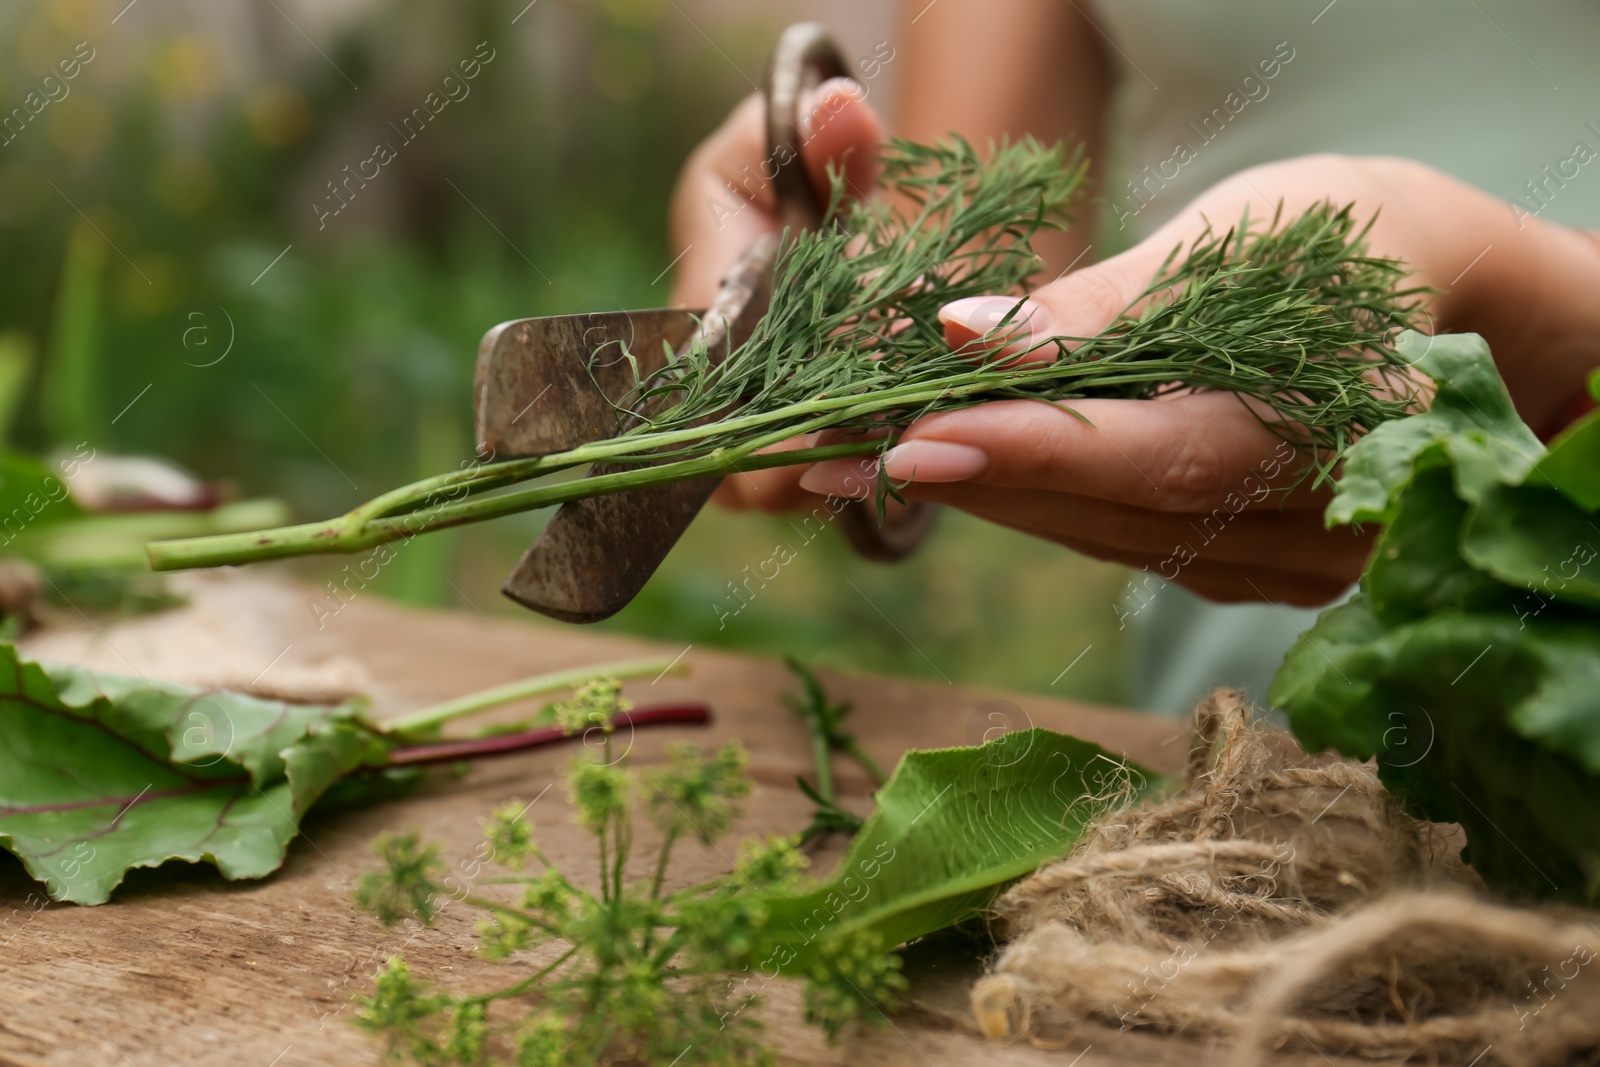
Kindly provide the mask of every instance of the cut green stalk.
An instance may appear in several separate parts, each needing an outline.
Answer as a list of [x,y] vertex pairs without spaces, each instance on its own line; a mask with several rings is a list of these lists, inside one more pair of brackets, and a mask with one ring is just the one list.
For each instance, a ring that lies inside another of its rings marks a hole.
[[[618,435],[561,453],[471,467],[392,490],[336,519],[257,533],[154,543],[148,553],[156,570],[236,564],[316,553],[353,552],[422,533],[591,496],[698,478],[879,452],[915,418],[1005,398],[1058,402],[1090,397],[1151,398],[1186,389],[1229,390],[1254,403],[1266,425],[1307,452],[1309,470],[1324,478],[1344,449],[1368,429],[1408,413],[1417,393],[1390,341],[1415,313],[1420,289],[1404,289],[1401,265],[1366,255],[1366,234],[1347,207],[1316,205],[1298,218],[1204,234],[1174,254],[1138,301],[1098,337],[1048,339],[1054,359],[1036,362],[1003,361],[976,347],[953,352],[945,343],[939,308],[961,297],[1019,292],[1038,264],[1029,242],[1042,229],[1059,228],[1084,176],[1081,161],[1030,141],[998,147],[985,159],[956,139],[934,148],[897,141],[885,154],[885,183],[914,205],[909,215],[845,199],[842,175],[835,178],[832,225],[787,239],[774,269],[772,304],[747,341],[720,363],[698,347],[675,356],[668,371],[618,403]],[[508,486],[602,461],[636,467],[606,475],[493,493]],[[770,454],[759,450],[819,430],[858,431],[857,440]],[[985,340],[989,346],[1017,332],[1009,314]],[[623,430],[627,415],[648,403],[655,415]],[[894,488],[879,478],[880,500]]]
[[[479,492],[507,483],[602,460],[625,460],[633,457],[596,455],[601,446],[587,446],[531,461],[521,460],[479,468],[486,475],[474,480],[454,474],[422,481],[391,492],[339,518],[269,530],[155,542],[146,547],[153,569],[163,571],[231,565],[313,554],[352,553],[424,533],[563,503],[572,499],[685,480],[792,464],[865,455],[881,449],[882,441],[864,440],[783,453],[750,454],[760,444],[736,454],[723,449],[703,458],[534,487],[493,496],[481,496],[392,515],[386,510],[405,507],[456,488]],[[544,463],[531,474],[518,474],[536,463]],[[386,505],[382,513],[375,508],[381,501]]]
[[800,695],[783,694],[782,699],[804,723],[811,740],[818,784],[814,788],[801,777],[797,779],[797,785],[817,806],[811,822],[798,836],[802,843],[835,830],[853,834],[860,829],[863,819],[839,806],[831,766],[831,754],[836,751],[843,753],[858,764],[878,788],[884,787],[887,779],[880,766],[859,746],[853,735],[843,732],[841,725],[853,706],[848,703],[836,703],[830,699],[815,675],[795,658],[787,657],[785,663],[801,685]]
[[393,735],[412,736],[432,733],[449,721],[522,700],[572,688],[597,677],[625,679],[687,673],[687,664],[653,658],[574,668],[517,680],[508,684],[479,691],[390,720],[383,725]]

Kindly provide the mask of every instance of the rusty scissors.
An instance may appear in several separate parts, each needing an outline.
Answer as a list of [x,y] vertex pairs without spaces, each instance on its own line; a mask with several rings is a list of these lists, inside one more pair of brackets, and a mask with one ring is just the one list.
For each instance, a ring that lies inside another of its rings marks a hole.
[[[709,308],[602,312],[521,319],[498,324],[480,341],[475,372],[476,437],[479,454],[508,458],[549,454],[613,436],[649,410],[621,412],[615,402],[634,394],[639,383],[671,372],[667,355],[702,343],[714,359],[743,343],[769,307],[772,273],[781,238],[773,233],[754,241],[731,266]],[[615,614],[640,591],[710,497],[718,479],[704,478],[569,501],[563,505],[509,575],[502,592],[526,607],[566,622],[594,622]],[[780,226],[795,231],[820,224],[825,203],[800,159],[801,108],[810,91],[828,79],[850,73],[836,45],[817,23],[791,25],[780,37],[769,66],[765,90],[768,152]],[[917,503],[891,513],[881,526],[870,501],[852,501],[839,512],[837,522],[855,552],[874,561],[895,561],[916,551],[938,515],[934,506]],[[597,463],[588,476],[620,469]],[[633,361],[621,357],[624,344]]]

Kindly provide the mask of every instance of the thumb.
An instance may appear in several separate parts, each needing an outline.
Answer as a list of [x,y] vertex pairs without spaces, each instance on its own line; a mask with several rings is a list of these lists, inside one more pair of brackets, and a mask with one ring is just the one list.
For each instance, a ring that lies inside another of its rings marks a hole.
[[1107,260],[1064,275],[1022,299],[1015,296],[990,295],[961,298],[943,306],[938,313],[947,343],[954,349],[969,347],[976,353],[997,349],[1004,354],[1018,354],[1023,361],[1050,361],[1056,357],[1055,345],[1033,349],[1052,337],[1089,338],[1101,332],[1145,295],[1170,251],[1170,243],[1153,238]]
[[863,200],[872,192],[878,177],[878,146],[883,138],[883,126],[875,110],[866,100],[867,91],[861,84],[848,77],[835,77],[817,86],[802,105],[800,119],[801,155],[812,184],[825,206],[831,186],[827,169],[830,163],[842,169],[850,195]]
[[[775,228],[773,181],[776,161],[767,145],[765,101],[760,94],[751,94],[688,159],[673,196],[669,242],[677,256],[672,299],[674,306],[705,307],[714,299],[724,271],[752,241]],[[848,78],[835,78],[818,85],[800,107],[800,157],[813,186],[824,199],[829,191],[828,163],[842,166],[853,196],[866,197],[877,178],[877,147],[884,129],[876,112],[866,101],[866,90]]]

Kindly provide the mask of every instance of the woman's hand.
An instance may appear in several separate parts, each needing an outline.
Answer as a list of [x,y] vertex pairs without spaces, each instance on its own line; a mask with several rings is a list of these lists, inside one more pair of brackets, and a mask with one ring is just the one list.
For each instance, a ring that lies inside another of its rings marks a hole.
[[[1292,483],[1302,462],[1232,394],[1211,392],[1148,401],[1093,398],[1055,406],[1029,401],[998,402],[918,420],[882,461],[908,498],[937,501],[1096,556],[1145,568],[1215,600],[1274,600],[1312,606],[1332,599],[1360,574],[1373,533],[1323,527],[1326,492],[1268,493],[1267,485]],[[1537,432],[1552,433],[1564,421],[1589,369],[1600,363],[1600,244],[1592,236],[1514,214],[1504,203],[1420,164],[1400,160],[1314,156],[1253,168],[1215,186],[1154,235],[1122,254],[1037,289],[1025,313],[1032,338],[1097,334],[1146,289],[1170,251],[1198,235],[1209,220],[1220,230],[1237,221],[1247,206],[1253,219],[1269,219],[1281,201],[1288,218],[1323,200],[1355,204],[1357,218],[1377,217],[1370,235],[1371,251],[1409,264],[1415,282],[1440,290],[1426,305],[1437,331],[1484,333],[1522,415]],[[1015,299],[974,298],[949,304],[941,313],[951,345],[966,345],[995,325]],[[875,461],[840,460],[809,468],[798,488],[828,495],[871,484]],[[759,483],[738,478],[725,484],[722,498],[771,509],[798,504],[792,473]]]
[[[670,227],[672,245],[680,251],[671,299],[675,307],[705,308],[712,300],[727,269],[753,240],[778,228],[771,177],[774,162],[767,153],[764,96],[754,93],[739,104],[724,123],[691,154],[681,175],[672,200]],[[876,186],[878,146],[882,139],[882,124],[860,84],[845,77],[822,82],[803,106],[807,128],[801,130],[801,158],[817,190],[829,190],[828,165],[842,167],[855,196],[869,196]],[[746,506],[753,501],[770,510],[786,510],[814,497],[797,487],[803,468],[772,468],[725,480],[715,499],[732,507]],[[810,436],[778,447],[793,448],[812,444]]]
[[[771,177],[775,161],[769,155],[766,142],[765,99],[759,92],[744,99],[721,125],[689,156],[674,192],[670,214],[670,240],[681,256],[677,263],[672,299],[674,306],[704,308],[713,299],[724,272],[757,237],[778,230]],[[854,194],[864,197],[874,189],[877,175],[877,151],[883,127],[862,86],[849,78],[833,78],[821,84],[802,105],[801,157],[814,187],[825,197],[830,187],[828,164],[842,166]]]

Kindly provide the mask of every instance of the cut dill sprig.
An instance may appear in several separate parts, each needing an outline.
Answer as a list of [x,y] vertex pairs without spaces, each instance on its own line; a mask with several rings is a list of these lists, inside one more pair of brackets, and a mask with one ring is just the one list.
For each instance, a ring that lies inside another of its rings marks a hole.
[[[884,150],[884,181],[901,206],[845,198],[844,176],[835,173],[829,221],[816,230],[786,236],[775,264],[770,308],[747,341],[721,361],[691,346],[619,406],[618,435],[556,454],[468,467],[391,491],[333,520],[259,532],[152,543],[148,553],[156,570],[235,564],[314,553],[353,552],[422,533],[596,495],[696,478],[880,452],[915,418],[1005,398],[1060,402],[1093,397],[1153,398],[1189,389],[1234,391],[1267,426],[1303,450],[1307,471],[1326,478],[1345,448],[1363,433],[1414,408],[1417,389],[1392,341],[1416,316],[1423,290],[1406,287],[1402,264],[1368,254],[1367,229],[1348,206],[1317,204],[1295,218],[1242,219],[1227,231],[1208,230],[1172,254],[1144,293],[1097,336],[1052,338],[1053,359],[1021,361],[992,354],[993,344],[1017,333],[1012,311],[979,345],[955,351],[946,344],[938,309],[960,297],[1021,292],[1039,264],[1030,242],[1042,230],[1061,227],[1084,178],[1082,158],[1026,139],[981,155],[957,137],[929,147],[898,140]],[[778,453],[760,451],[795,436],[821,430],[858,431],[830,444]],[[506,488],[598,461],[628,468],[589,478]],[[649,418],[630,417],[649,402]]]
[[[597,842],[599,883],[593,891],[567,878],[540,848],[525,817],[529,806],[514,800],[493,811],[478,856],[507,874],[482,880],[484,891],[448,878],[437,847],[422,844],[415,833],[379,837],[374,846],[385,865],[359,881],[355,901],[389,926],[413,917],[427,926],[454,901],[479,911],[478,953],[518,971],[518,977],[498,989],[468,994],[442,992],[415,975],[400,955],[386,960],[354,1021],[383,1038],[389,1058],[423,1065],[513,1063],[521,1067],[564,1067],[569,1064],[673,1064],[692,1048],[694,1063],[739,1065],[775,1063],[752,1009],[771,976],[759,973],[776,938],[793,932],[768,930],[769,895],[795,889],[807,862],[794,837],[771,836],[743,840],[732,872],[709,882],[669,892],[664,879],[676,844],[690,838],[710,847],[728,832],[750,787],[744,750],[735,742],[708,754],[686,745],[669,746],[666,765],[636,774],[611,741],[612,722],[626,707],[615,679],[600,679],[582,688],[555,713],[568,733],[604,737],[594,752],[571,761],[565,776],[575,821]],[[842,932],[822,939],[815,965],[786,976],[805,978],[807,1015],[833,1036],[855,1019],[873,1018],[864,1005],[890,1005],[904,985],[897,959],[875,934]],[[661,836],[649,879],[629,877],[634,848],[633,815],[639,801]],[[544,870],[525,874],[530,859]]]

